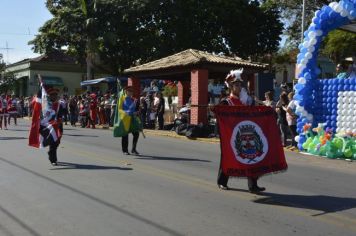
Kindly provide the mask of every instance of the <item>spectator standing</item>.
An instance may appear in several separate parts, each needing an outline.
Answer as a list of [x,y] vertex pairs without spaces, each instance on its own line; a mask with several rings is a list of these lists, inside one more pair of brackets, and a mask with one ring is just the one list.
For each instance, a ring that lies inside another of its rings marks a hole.
[[287,93],[283,92],[282,92],[276,106],[276,111],[278,115],[278,125],[280,129],[282,142],[282,143],[285,148],[287,141],[287,136],[289,128],[288,125],[286,117],[286,113],[287,107],[289,103],[288,97]]
[[258,104],[265,105],[263,106],[268,106],[274,109],[276,108],[276,104],[273,100],[273,96],[271,91],[269,91],[265,93],[265,100],[263,101],[259,100],[256,96],[255,98],[255,102]]
[[75,127],[76,125],[78,113],[78,110],[77,99],[74,95],[74,97],[71,97],[69,101],[69,113],[71,126]]
[[111,96],[112,101],[111,99],[111,110],[110,123],[110,127],[113,127],[114,119],[117,106],[117,98],[113,93]]
[[165,105],[165,101],[163,97],[161,92],[157,92],[156,95],[157,100],[158,98],[158,102],[156,106],[156,107],[158,122],[158,128],[159,130],[163,130],[164,124],[164,119]]
[[7,101],[8,106],[7,110],[8,114],[8,123],[10,126],[10,121],[12,117],[14,120],[14,124],[17,125],[17,118],[18,114],[17,107],[17,99],[15,95],[10,96]]
[[7,130],[7,114],[8,116],[7,109],[8,105],[7,104],[6,96],[3,94],[2,96],[1,94],[0,101],[0,129],[2,129],[3,128],[2,123],[3,125],[3,120],[4,122],[4,129]]
[[108,93],[104,95],[104,108],[106,123],[107,126],[109,126],[111,122],[111,102],[112,102],[110,98],[110,96]]
[[296,127],[297,121],[297,116],[295,112],[296,110],[296,102],[297,101],[293,100],[294,93],[292,92],[291,91],[288,95],[289,103],[286,110],[286,117],[289,128],[289,132],[290,131],[292,140],[290,148],[294,149],[295,148],[297,147],[297,141],[296,143],[295,138],[297,135]]

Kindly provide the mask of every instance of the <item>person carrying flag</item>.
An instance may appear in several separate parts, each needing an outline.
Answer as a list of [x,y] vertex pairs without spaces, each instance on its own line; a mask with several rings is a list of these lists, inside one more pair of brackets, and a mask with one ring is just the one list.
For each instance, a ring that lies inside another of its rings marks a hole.
[[128,148],[128,134],[132,133],[133,137],[133,141],[132,145],[131,154],[140,155],[137,150],[137,145],[139,137],[139,132],[142,131],[142,123],[139,117],[139,104],[138,100],[133,97],[133,89],[130,85],[120,92],[117,103],[114,121],[114,132],[113,130],[114,137],[122,137],[122,150],[125,155],[130,155]]
[[[280,141],[275,136],[278,132],[277,126],[273,127],[272,122],[268,119],[275,119],[273,113],[273,109],[265,107],[251,107],[251,100],[246,91],[242,86],[243,81],[241,77],[243,70],[230,71],[226,78],[226,84],[230,91],[230,95],[221,101],[220,106],[214,107],[217,118],[220,132],[221,144],[221,156],[217,182],[219,188],[223,190],[228,190],[229,188],[227,184],[230,176],[239,177],[247,177],[248,181],[248,188],[251,193],[255,193],[265,191],[265,187],[259,187],[257,183],[258,178],[264,174],[284,170],[287,168],[283,151]],[[273,147],[270,143],[274,142]],[[273,133],[274,129],[277,132]]]
[[60,143],[61,138],[63,133],[62,116],[64,112],[58,101],[59,97],[58,98],[59,89],[48,87],[44,84],[40,75],[38,76],[40,83],[40,89],[38,93],[34,104],[31,127],[29,137],[29,146],[32,146],[38,148],[49,146],[48,158],[50,162],[53,166],[57,166],[57,149]]

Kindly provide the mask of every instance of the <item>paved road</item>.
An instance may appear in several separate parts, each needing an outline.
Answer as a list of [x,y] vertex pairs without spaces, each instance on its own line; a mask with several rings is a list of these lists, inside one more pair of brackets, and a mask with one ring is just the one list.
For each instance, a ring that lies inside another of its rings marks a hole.
[[229,185],[234,189],[230,191],[219,191],[215,184],[219,160],[219,145],[189,141],[165,137],[151,136],[139,139],[139,151],[144,155],[140,157],[122,156],[120,139],[114,139],[108,130],[96,130],[67,127],[59,151],[59,159],[62,165],[54,168],[48,163],[46,151],[27,147],[28,121],[20,120],[19,125],[0,132],[0,235],[11,236],[29,235],[33,236],[46,235],[101,235],[274,235],[356,235],[356,163],[318,158],[287,152],[289,170],[285,173],[263,177],[259,184],[268,188],[264,195],[255,195],[247,192],[247,180],[231,179]]

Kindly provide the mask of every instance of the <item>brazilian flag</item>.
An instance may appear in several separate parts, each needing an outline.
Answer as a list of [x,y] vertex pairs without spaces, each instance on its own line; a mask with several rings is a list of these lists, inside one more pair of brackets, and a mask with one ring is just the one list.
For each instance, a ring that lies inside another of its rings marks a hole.
[[139,117],[135,115],[130,115],[126,112],[123,109],[123,105],[127,96],[124,90],[121,90],[118,97],[117,102],[114,121],[113,136],[116,137],[121,137],[133,132],[137,132],[142,131],[142,123]]

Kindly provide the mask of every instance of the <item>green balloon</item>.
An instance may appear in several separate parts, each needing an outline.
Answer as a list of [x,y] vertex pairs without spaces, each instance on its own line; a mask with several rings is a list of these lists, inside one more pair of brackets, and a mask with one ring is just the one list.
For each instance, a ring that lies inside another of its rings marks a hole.
[[335,138],[333,141],[333,145],[334,143],[335,148],[340,149],[343,147],[343,143],[342,139],[338,138]]
[[322,146],[321,145],[319,155],[324,156],[326,155],[326,145]]
[[326,152],[326,156],[331,159],[335,159],[336,157],[335,153],[330,151],[328,152]]
[[351,158],[353,154],[351,149],[346,149],[343,154],[345,154],[343,155],[347,158]]

